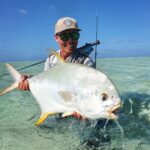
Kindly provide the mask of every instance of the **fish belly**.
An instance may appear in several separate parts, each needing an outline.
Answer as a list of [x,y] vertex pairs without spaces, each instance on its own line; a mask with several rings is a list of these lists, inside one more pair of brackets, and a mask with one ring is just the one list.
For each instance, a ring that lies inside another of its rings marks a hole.
[[[83,65],[70,63],[64,63],[64,64],[54,67],[36,76],[32,77],[29,81],[29,83],[30,89],[33,95],[36,99],[41,108],[42,112],[57,112],[76,111],[80,112],[80,105],[82,102],[87,100],[86,94],[91,92],[91,86],[94,91],[97,87],[98,89],[97,85],[99,86],[98,82],[97,82],[99,78],[98,73],[95,69],[90,68]],[[73,101],[64,101],[60,95],[58,93],[66,91],[70,93],[74,97]]]

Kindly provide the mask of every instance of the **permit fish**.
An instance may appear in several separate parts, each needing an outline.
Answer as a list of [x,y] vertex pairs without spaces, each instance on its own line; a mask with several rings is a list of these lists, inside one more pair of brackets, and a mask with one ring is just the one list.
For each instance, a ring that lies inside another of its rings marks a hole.
[[[49,116],[58,113],[62,113],[62,118],[73,114],[73,112],[77,112],[86,118],[94,120],[103,118],[110,119],[114,120],[118,118],[116,111],[120,108],[121,104],[121,100],[118,93],[117,89],[109,77],[103,72],[93,68],[87,66],[82,64],[73,63],[69,63],[65,62],[61,56],[58,53],[54,52],[53,53],[57,58],[59,60],[59,64],[52,68],[39,74],[29,78],[28,79],[30,90],[32,94],[35,98],[41,110],[41,115],[39,119],[36,123],[37,126],[41,125]],[[1,96],[10,91],[18,87],[18,84],[21,80],[21,74],[16,70],[9,64],[5,64],[8,70],[14,79],[15,81],[13,84],[1,92],[0,93]]]

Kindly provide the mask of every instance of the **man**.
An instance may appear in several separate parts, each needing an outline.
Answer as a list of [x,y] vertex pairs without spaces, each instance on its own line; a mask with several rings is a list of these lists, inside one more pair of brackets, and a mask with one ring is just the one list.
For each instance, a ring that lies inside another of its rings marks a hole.
[[[68,17],[63,17],[65,18],[60,18],[57,22],[55,26],[55,39],[58,44],[60,48],[60,49],[58,52],[64,60],[68,62],[84,64],[91,67],[95,67],[93,66],[95,65],[92,59],[85,55],[80,53],[77,49],[78,41],[78,40],[80,36],[79,30],[80,31],[82,30],[79,28],[76,20],[72,18]],[[53,67],[57,64],[57,59],[54,55],[50,55],[46,60],[44,69],[45,71]],[[18,88],[21,90],[29,90],[29,85],[27,79],[29,77],[25,76],[22,76],[22,81],[19,83]]]
[[[54,37],[60,48],[60,50],[58,50],[58,52],[63,59],[68,62],[75,63],[85,64],[86,65],[92,67],[95,65],[92,59],[88,56],[80,53],[77,48],[78,42],[79,36],[80,38],[80,33],[78,33],[82,30],[78,27],[78,24],[76,20],[72,18],[68,17],[63,17],[65,18],[60,18],[57,22],[55,26],[55,33]],[[57,65],[57,57],[53,55],[50,55],[46,60],[44,69],[45,71]],[[22,76],[22,81],[19,83],[18,88],[21,90],[30,90],[29,87],[29,85],[27,79],[29,77],[25,76]],[[82,117],[81,116],[80,114],[76,113],[73,115],[78,118]]]
[[[92,60],[92,59],[87,56],[82,54],[77,50],[78,40],[80,36],[79,30],[80,31],[82,30],[78,28],[78,26],[77,22],[75,19],[67,17],[66,17],[58,20],[55,26],[55,39],[58,44],[60,48],[60,49],[58,52],[64,60],[68,62],[84,64],[89,66],[94,67],[94,63]],[[46,70],[56,65],[57,63],[57,58],[53,55],[51,55],[46,61],[44,70]]]

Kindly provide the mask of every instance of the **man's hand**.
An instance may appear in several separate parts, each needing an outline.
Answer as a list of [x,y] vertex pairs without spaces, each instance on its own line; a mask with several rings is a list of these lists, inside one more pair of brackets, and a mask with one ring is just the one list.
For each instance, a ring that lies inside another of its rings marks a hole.
[[79,113],[77,112],[73,112],[73,115],[72,116],[79,119],[83,120],[87,119]]
[[28,80],[27,81],[28,77],[29,76],[23,75],[21,77],[21,81],[18,85],[18,88],[19,90],[28,91],[30,90]]
[[62,114],[62,118],[66,118],[67,117],[72,116],[76,118],[81,120],[85,120],[86,118],[79,113],[77,112],[66,112]]

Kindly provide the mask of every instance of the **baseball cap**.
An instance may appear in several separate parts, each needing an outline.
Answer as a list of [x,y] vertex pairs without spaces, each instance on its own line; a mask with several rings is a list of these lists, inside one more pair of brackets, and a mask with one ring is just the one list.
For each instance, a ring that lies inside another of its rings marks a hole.
[[78,25],[77,21],[73,18],[67,17],[63,17],[65,18],[60,18],[57,22],[55,26],[55,34],[56,34],[63,31],[70,29],[74,29],[80,31],[82,30],[78,27]]

